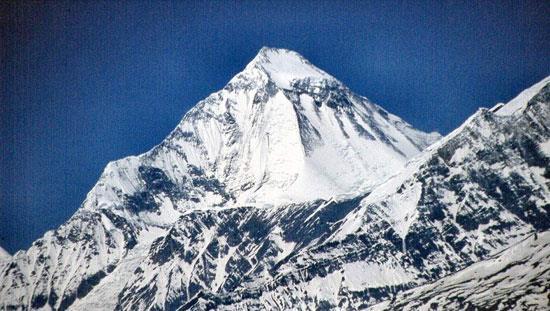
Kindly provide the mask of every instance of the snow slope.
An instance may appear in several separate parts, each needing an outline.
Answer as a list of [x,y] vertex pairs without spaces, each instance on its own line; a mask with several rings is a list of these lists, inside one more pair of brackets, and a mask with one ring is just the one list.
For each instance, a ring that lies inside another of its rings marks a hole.
[[11,258],[11,255],[5,250],[1,247],[0,248],[0,261],[3,260],[7,260]]
[[238,204],[278,204],[302,202],[348,193],[365,192],[401,168],[407,159],[416,154],[438,138],[438,133],[427,134],[417,131],[400,119],[352,92],[334,78],[312,65],[300,55],[288,50],[263,48],[255,59],[222,90],[213,94],[199,104],[187,114],[177,128],[161,146],[158,151],[169,154],[169,148],[178,150],[186,155],[186,164],[196,166],[225,184]]
[[497,110],[496,113],[498,115],[505,116],[509,116],[515,113],[521,113],[525,109],[527,102],[537,94],[544,87],[550,82],[550,76],[549,76],[527,89],[520,93],[520,94]]
[[334,80],[334,78],[313,65],[296,52],[282,49],[275,49],[263,47],[259,53],[245,69],[250,71],[255,69],[259,69],[266,73],[273,82],[280,88],[292,90],[292,83],[296,80]]
[[550,305],[548,294],[549,290],[550,271],[547,266],[550,261],[550,232],[543,232],[537,236],[533,235],[486,260],[481,261],[451,275],[429,284],[421,286],[398,294],[393,301],[387,301],[369,308],[369,310],[429,310],[438,309],[453,310],[476,309],[537,310],[543,310]]

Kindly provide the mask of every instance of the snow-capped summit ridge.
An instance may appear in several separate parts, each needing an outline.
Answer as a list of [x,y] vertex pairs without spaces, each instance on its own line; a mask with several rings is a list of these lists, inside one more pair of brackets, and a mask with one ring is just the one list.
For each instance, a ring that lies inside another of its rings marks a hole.
[[[291,202],[301,202],[350,194],[362,193],[371,189],[404,165],[406,161],[439,138],[438,134],[425,134],[361,96],[355,94],[339,81],[313,65],[296,52],[283,49],[263,48],[254,59],[221,90],[210,95],[190,110],[164,141],[145,154],[116,161],[107,166],[99,181],[89,194],[83,205],[85,209],[106,208],[110,205],[124,205],[128,198],[146,191],[149,183],[162,181],[172,189],[185,189],[185,195],[179,195],[180,190],[173,193],[178,196],[193,198],[186,201],[184,209],[216,206],[228,203],[262,205],[267,202],[276,205]],[[159,217],[154,223],[170,223],[170,218]]]
[[245,72],[256,69],[260,70],[266,73],[271,80],[279,87],[285,89],[290,89],[293,81],[306,79],[317,80],[335,80],[333,77],[315,66],[297,52],[280,48],[263,47],[252,61],[245,67]]
[[547,85],[550,83],[550,76],[547,77],[522,92],[514,98],[507,103],[503,105],[499,109],[498,106],[493,108],[496,112],[497,115],[504,116],[509,116],[524,110],[528,102]]

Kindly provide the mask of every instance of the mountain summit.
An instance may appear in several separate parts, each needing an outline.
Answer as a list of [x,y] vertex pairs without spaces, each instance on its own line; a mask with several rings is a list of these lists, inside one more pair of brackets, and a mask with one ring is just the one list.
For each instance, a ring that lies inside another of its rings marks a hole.
[[284,89],[291,89],[293,81],[306,79],[315,80],[335,80],[333,77],[316,67],[301,55],[296,52],[284,49],[263,47],[252,61],[246,67],[245,71],[250,70],[253,68],[264,71],[277,86]]
[[403,166],[406,160],[440,137],[437,133],[427,134],[414,129],[405,122],[362,97],[355,94],[338,81],[314,66],[296,52],[282,49],[263,48],[250,64],[240,73],[235,76],[224,89],[211,95],[191,110],[165,142],[156,151],[167,154],[175,150],[186,155],[185,165],[197,167],[224,184],[239,204],[276,204],[280,202],[301,202],[315,199],[367,191]]

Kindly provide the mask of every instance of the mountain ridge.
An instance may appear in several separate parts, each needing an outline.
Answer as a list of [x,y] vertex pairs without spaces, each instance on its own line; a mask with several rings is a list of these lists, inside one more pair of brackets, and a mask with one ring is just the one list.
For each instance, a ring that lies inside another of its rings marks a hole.
[[[403,291],[415,292],[417,287],[442,279],[444,284],[476,262],[482,262],[526,238],[548,230],[549,212],[548,168],[550,161],[548,154],[550,85],[546,84],[535,96],[524,101],[526,108],[521,114],[502,117],[482,108],[454,132],[433,145],[411,163],[414,168],[406,170],[377,188],[345,216],[326,242],[295,256],[288,266],[297,268],[295,273],[276,277],[277,284],[256,290],[250,289],[226,294],[201,293],[188,307],[192,309],[277,309],[296,308],[361,309],[373,306],[389,310],[403,307],[407,309],[430,308],[439,304],[463,309],[487,306],[496,303],[491,296],[469,299],[461,293],[461,299],[445,299],[445,293],[417,291],[434,301],[432,306],[428,299],[418,302],[394,295]],[[530,300],[523,299],[522,305],[541,310],[549,302],[540,283],[520,278],[521,274],[506,274],[506,260],[501,265],[495,268],[500,274],[493,283],[479,283],[480,288],[496,286],[505,290],[498,281],[509,276],[521,280],[521,292],[530,293]],[[544,280],[544,260],[538,258],[535,264],[543,266],[537,273],[528,275]],[[514,299],[499,296],[504,305],[496,309],[515,306]],[[371,278],[383,279],[387,286],[378,286]],[[503,291],[512,297],[518,297],[510,291]],[[488,167],[499,167],[492,173]],[[463,293],[472,293],[465,288]]]

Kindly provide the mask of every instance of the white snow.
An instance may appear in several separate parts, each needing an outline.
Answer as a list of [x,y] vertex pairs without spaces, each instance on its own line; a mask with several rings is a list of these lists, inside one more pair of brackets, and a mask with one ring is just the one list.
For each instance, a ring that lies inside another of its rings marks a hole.
[[330,75],[319,69],[310,63],[300,55],[294,51],[264,47],[260,51],[256,57],[247,67],[247,69],[253,66],[261,67],[279,87],[290,90],[292,81],[306,79],[333,79]]
[[[217,259],[215,277],[215,279],[212,285],[212,290],[217,291],[222,286],[226,279],[226,268],[227,264],[234,254],[238,247],[229,247],[228,245],[229,250],[226,254],[220,253]],[[227,245],[226,237],[221,237],[219,240],[220,245]]]
[[7,260],[11,258],[12,257],[6,250],[1,247],[0,248],[0,261]]
[[421,183],[414,183],[413,185],[409,185],[399,193],[397,191],[390,194],[384,193],[388,188],[377,190],[373,195],[366,198],[362,204],[366,205],[374,203],[383,198],[387,206],[381,212],[387,215],[389,223],[400,237],[404,240],[408,232],[410,227],[415,221],[418,215],[416,208],[421,195]]
[[141,243],[128,253],[117,266],[117,268],[105,277],[98,286],[94,287],[90,293],[81,299],[79,299],[71,306],[71,310],[114,310],[118,301],[118,295],[123,288],[133,275],[135,270],[147,256],[150,247],[153,240],[165,233],[165,230],[153,227],[143,232],[140,238]]
[[544,142],[540,144],[540,150],[548,157],[550,157],[550,139],[549,139]]
[[[177,260],[165,265],[143,264],[144,271],[139,278],[132,278],[135,268],[142,263],[153,239],[161,236],[183,215],[202,209],[221,210],[243,205],[258,207],[280,207],[289,203],[300,203],[318,199],[335,200],[371,192],[343,222],[342,230],[331,236],[341,238],[350,233],[367,228],[372,215],[390,224],[403,241],[418,217],[417,206],[421,193],[421,183],[414,183],[414,174],[440,146],[469,126],[477,124],[476,116],[486,110],[481,110],[450,135],[429,147],[427,152],[420,152],[440,136],[417,131],[396,116],[388,114],[365,98],[354,95],[335,79],[314,66],[298,54],[287,50],[265,48],[227,87],[202,101],[186,115],[171,136],[146,154],[109,163],[97,184],[88,195],[81,211],[95,212],[99,209],[109,209],[141,230],[137,246],[126,254],[122,233],[103,215],[97,227],[89,228],[86,222],[76,224],[73,231],[89,233],[98,244],[99,255],[86,262],[91,250],[77,248],[82,244],[71,244],[69,249],[48,246],[43,250],[33,248],[19,257],[29,261],[21,269],[25,275],[47,273],[44,265],[33,271],[40,254],[58,262],[49,265],[56,274],[47,275],[49,281],[60,278],[54,286],[60,293],[78,288],[78,275],[100,271],[109,264],[118,263],[117,268],[100,282],[85,298],[76,302],[74,309],[97,309],[102,302],[110,309],[127,280],[133,280],[143,286],[158,284],[158,290],[152,303],[160,305],[169,298],[174,298],[196,281],[205,289],[218,291],[228,278],[225,268],[233,256],[244,256],[238,246],[224,248],[216,258],[207,254],[208,243],[216,239],[222,246],[228,243],[216,235],[217,230],[203,228],[198,239],[191,242],[182,235],[183,248],[197,251],[191,263]],[[385,262],[362,262],[342,263],[342,268],[324,276],[314,278],[302,288],[313,296],[337,302],[340,288],[347,287],[352,290],[408,283],[412,280],[414,266],[405,268],[389,259]],[[140,166],[159,168],[178,186],[190,179],[190,164],[204,170],[203,177],[218,180],[235,199],[216,207],[223,199],[219,194],[194,187],[185,190],[190,197],[200,197],[201,202],[176,201],[164,194],[155,194],[158,211],[133,213],[123,209],[124,198],[144,188],[139,171]],[[285,91],[296,81],[305,79],[310,90],[325,87],[330,83],[349,101],[343,108],[325,98],[319,102],[319,94],[299,94]],[[284,240],[283,229],[276,227],[267,238],[275,245],[270,261],[279,261],[296,251],[297,257],[303,249],[296,250],[296,243]],[[528,100],[549,81],[549,77],[524,92],[495,112],[501,115],[510,115],[522,110]],[[485,232],[494,222],[480,226],[475,234],[479,245],[486,244],[489,251],[499,251],[503,246],[498,233],[490,234]],[[439,193],[452,216],[456,216],[464,206],[453,192]],[[49,292],[51,282],[40,282],[29,276],[30,287],[20,286],[29,291],[13,299],[30,299],[29,292]],[[477,146],[465,145],[456,150],[450,162],[460,164]],[[212,282],[199,281],[207,259],[216,266],[208,272],[215,277]],[[506,240],[509,244],[530,233],[531,228],[523,227],[513,231],[517,235]],[[329,259],[335,254],[321,253],[317,258],[299,257],[296,264],[313,262],[321,257]],[[481,125],[474,129],[485,138],[495,134]],[[489,208],[494,203],[482,195],[478,208]],[[550,140],[539,145],[542,152],[550,154]],[[542,172],[533,170],[535,179],[544,187]],[[503,212],[498,216],[515,220],[514,215]],[[310,220],[326,206],[321,205],[306,221]],[[108,237],[117,247],[107,248]],[[463,190],[470,191],[473,184],[465,184]],[[466,233],[460,232],[458,239],[465,238]],[[54,240],[51,233],[45,237]]]
[[[375,188],[361,203],[361,208],[346,217],[341,230],[333,237],[336,239],[343,239],[347,235],[351,234],[359,230],[368,219],[367,208],[371,205],[379,206],[375,210],[378,216],[387,221],[401,238],[403,242],[403,247],[405,251],[406,246],[404,242],[409,229],[418,217],[417,206],[418,201],[421,195],[421,183],[408,184],[400,189],[401,186],[407,177],[407,174],[403,173],[394,176],[381,185]],[[414,163],[410,163],[411,165],[407,167],[406,171],[413,171]]]
[[[465,269],[426,285],[420,286],[399,294],[394,302],[386,301],[371,307],[367,310],[393,310],[392,303],[405,303],[398,309],[411,310],[430,310],[431,303],[437,303],[439,309],[458,309],[465,304],[477,304],[484,301],[487,306],[506,299],[517,302],[523,301],[534,310],[547,309],[549,301],[547,290],[543,284],[547,284],[550,274],[547,267],[550,256],[550,232],[539,233],[538,238],[531,236],[486,260],[475,263]],[[524,309],[519,304],[515,306],[519,309]]]
[[334,303],[338,301],[338,296],[339,290],[342,284],[342,273],[338,271],[331,273],[324,277],[316,277],[309,281],[304,287],[309,296],[314,297],[318,297],[330,301]]
[[[426,134],[415,130],[396,116],[389,114],[381,116],[381,109],[364,98],[353,95],[344,89],[340,91],[349,99],[349,114],[323,103],[319,106],[309,94],[301,94],[295,103],[283,91],[290,81],[307,78],[310,89],[323,89],[328,82],[340,85],[338,81],[318,69],[297,53],[282,49],[264,48],[245,69],[230,81],[231,88],[227,88],[208,97],[189,112],[178,126],[182,132],[193,133],[200,143],[191,142],[181,137],[170,138],[165,142],[185,154],[187,163],[197,166],[227,185],[227,190],[235,196],[235,205],[251,205],[261,207],[310,201],[321,198],[327,199],[345,194],[360,194],[368,191],[402,168],[405,162],[438,137],[436,134]],[[177,168],[186,166],[176,161],[179,156],[169,149],[156,155],[167,160],[154,163],[157,167],[165,169],[170,177],[177,175],[169,163],[178,163]],[[358,124],[372,135],[381,130],[393,146],[379,137],[365,137],[358,132],[354,124]],[[275,79],[277,87],[259,103],[256,99],[259,94],[264,95],[268,82]],[[310,133],[304,139],[302,126],[308,124]],[[230,115],[234,123],[230,124],[225,119]]]
[[466,146],[461,146],[457,149],[455,151],[451,159],[451,162],[456,163],[461,163],[465,158],[466,157],[471,154],[471,149],[470,151],[469,146],[465,145]]
[[550,82],[550,75],[541,81],[537,83],[531,87],[525,90],[518,95],[513,99],[499,109],[495,114],[503,116],[508,116],[512,115],[516,113],[520,113],[526,106],[527,102],[533,98],[538,92]]
[[343,265],[344,275],[344,283],[350,290],[359,291],[369,288],[373,288],[396,285],[407,283],[412,281],[411,277],[407,273],[400,265],[393,265],[389,263],[373,263],[358,261],[357,262],[347,263]]

